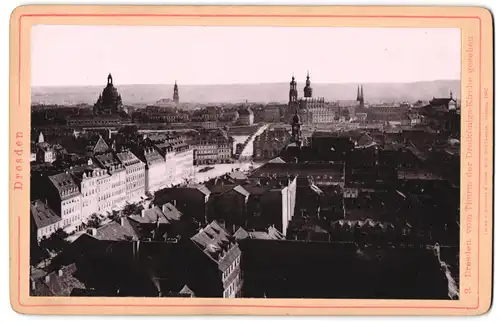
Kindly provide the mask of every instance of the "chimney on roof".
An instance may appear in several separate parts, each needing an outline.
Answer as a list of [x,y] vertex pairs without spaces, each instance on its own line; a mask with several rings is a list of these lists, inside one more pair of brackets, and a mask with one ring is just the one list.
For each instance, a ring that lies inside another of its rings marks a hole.
[[97,234],[97,229],[96,228],[92,228],[91,230],[91,234],[92,236],[96,236]]
[[34,290],[36,289],[36,281],[35,280],[31,280],[31,289]]
[[144,218],[145,216],[145,214],[146,210],[144,209],[142,209],[141,212],[141,217]]
[[125,225],[125,217],[121,216],[123,217],[120,217],[120,225],[123,226]]
[[61,270],[60,268],[57,272],[57,273],[60,278],[63,274],[62,268]]
[[50,277],[48,273],[45,277],[45,282],[48,283],[50,282]]

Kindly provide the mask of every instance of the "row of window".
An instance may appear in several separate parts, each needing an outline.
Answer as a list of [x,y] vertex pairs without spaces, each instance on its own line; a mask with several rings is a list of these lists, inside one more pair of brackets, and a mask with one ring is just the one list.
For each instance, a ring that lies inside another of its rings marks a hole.
[[224,298],[234,298],[237,290],[240,279],[240,278],[239,274],[231,283],[226,289],[224,292]]
[[241,255],[239,256],[238,256],[228,268],[223,272],[223,275],[222,278],[224,282],[231,274],[237,267],[238,269],[238,267],[240,263],[240,259]]

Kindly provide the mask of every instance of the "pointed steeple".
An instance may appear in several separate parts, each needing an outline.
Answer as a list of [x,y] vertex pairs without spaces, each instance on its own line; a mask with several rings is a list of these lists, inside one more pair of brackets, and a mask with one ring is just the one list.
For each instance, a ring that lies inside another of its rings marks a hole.
[[453,99],[453,94],[451,88],[450,91],[450,99]]
[[297,88],[297,83],[296,83],[294,75],[292,73],[292,78],[290,83],[289,96],[289,102],[293,102],[297,101],[297,95],[298,97]]
[[42,132],[40,132],[38,140],[38,143],[44,143],[44,137]]
[[357,94],[356,101],[360,101],[360,87],[358,84],[357,90]]
[[107,83],[109,85],[113,85],[113,81],[111,73],[108,74]]
[[179,101],[179,97],[177,81],[175,79],[173,94],[173,101],[176,103],[180,102]]

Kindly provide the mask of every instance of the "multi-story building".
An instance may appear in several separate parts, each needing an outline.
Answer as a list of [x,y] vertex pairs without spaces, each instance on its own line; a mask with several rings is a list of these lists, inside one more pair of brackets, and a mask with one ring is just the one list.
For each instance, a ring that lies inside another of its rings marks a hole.
[[69,231],[80,228],[82,223],[82,214],[81,210],[82,196],[77,185],[69,172],[65,172],[49,176],[48,179],[50,184],[47,188],[46,195],[48,205],[58,214],[60,214],[63,227]]
[[232,161],[233,138],[228,136],[225,131],[218,130],[214,131],[207,131],[201,132],[193,139],[192,146],[194,149],[194,164],[197,165],[211,164],[228,163]]
[[83,223],[87,221],[93,213],[103,213],[111,209],[112,203],[111,182],[111,178],[107,171],[94,165],[92,159],[89,159],[88,165],[83,165],[70,168],[70,172],[79,188],[82,195],[81,215]]
[[149,135],[147,139],[157,150],[165,160],[165,186],[175,185],[183,182],[192,177],[194,173],[193,148],[188,144],[186,142],[185,138],[180,136],[173,136],[162,134],[152,134],[154,135]]
[[175,177],[174,184],[178,184],[183,182],[187,180],[193,176],[194,172],[194,163],[193,159],[194,153],[193,148],[188,145],[183,138],[177,137],[166,142],[171,144],[174,151],[175,152],[173,161],[176,165],[175,170]]
[[124,165],[126,173],[126,200],[138,200],[145,195],[145,164],[138,158],[134,154],[129,151],[124,151],[116,154],[119,161]]
[[194,277],[191,284],[196,291],[196,296],[211,297],[217,297],[232,298],[241,297],[241,289],[243,282],[240,266],[241,256],[241,252],[235,238],[216,222],[214,221],[202,229],[190,239],[193,243],[192,262],[192,268],[200,268],[199,273]]
[[38,241],[42,240],[44,237],[47,238],[51,236],[57,229],[62,228],[62,220],[60,215],[59,215],[46,205],[46,204],[39,200],[35,200],[30,203],[31,224],[30,228],[34,237],[35,235]]
[[175,181],[176,170],[175,159],[175,152],[171,144],[164,142],[154,143],[154,148],[158,151],[163,158],[164,162],[164,175],[163,182],[162,186],[170,187]]
[[288,223],[292,218],[294,214],[297,182],[295,177],[284,176],[279,179],[262,178],[256,183],[250,183],[238,185],[227,189],[222,193],[213,197],[211,204],[210,218],[224,223],[226,228],[233,233],[240,227],[251,229],[261,230],[267,228],[272,225],[281,232],[286,235]]
[[271,122],[273,123],[280,122],[281,118],[281,110],[286,108],[286,106],[283,106],[276,103],[277,104],[268,104],[268,105],[264,107],[263,116],[264,121],[267,122]]
[[267,160],[272,159],[279,156],[280,153],[287,144],[289,143],[291,136],[289,132],[285,127],[280,127],[282,128],[277,128],[265,130],[264,132],[257,136],[255,138],[253,142],[253,149],[254,153],[253,158],[256,160]]
[[242,125],[252,125],[254,122],[254,114],[252,110],[248,107],[243,107],[245,108],[241,108],[238,113],[239,113],[238,123]]
[[137,155],[145,165],[145,188],[147,192],[154,192],[166,185],[166,173],[165,160],[162,156],[158,151],[151,147],[147,147],[142,150],[143,151],[137,154]]
[[108,153],[95,156],[95,159],[102,168],[106,169],[110,176],[109,180],[110,187],[104,191],[111,195],[110,198],[111,202],[111,208],[116,207],[122,206],[125,202],[127,198],[127,189],[126,172],[125,168],[117,158],[111,153]]

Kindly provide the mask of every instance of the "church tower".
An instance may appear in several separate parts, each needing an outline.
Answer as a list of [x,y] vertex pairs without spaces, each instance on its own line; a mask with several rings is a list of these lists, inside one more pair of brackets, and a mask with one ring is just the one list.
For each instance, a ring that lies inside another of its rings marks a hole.
[[359,102],[359,106],[362,108],[364,108],[364,98],[363,89],[363,85],[360,86],[362,87],[358,86],[358,88],[357,101]]
[[295,102],[297,101],[298,93],[297,88],[297,84],[295,80],[294,76],[292,76],[292,79],[290,83],[289,98],[289,102]]
[[175,81],[173,93],[173,100],[175,103],[179,103],[179,99],[178,86],[176,81]]
[[113,82],[111,73],[108,74],[107,82],[107,86],[113,86]]
[[298,110],[296,110],[295,114],[292,118],[291,127],[292,125],[292,133],[291,142],[296,143],[298,147],[299,146],[301,145],[301,123],[300,118],[298,114]]
[[304,88],[304,97],[307,98],[311,98],[312,96],[312,90],[311,83],[310,79],[309,72],[307,72],[306,82],[306,86]]

